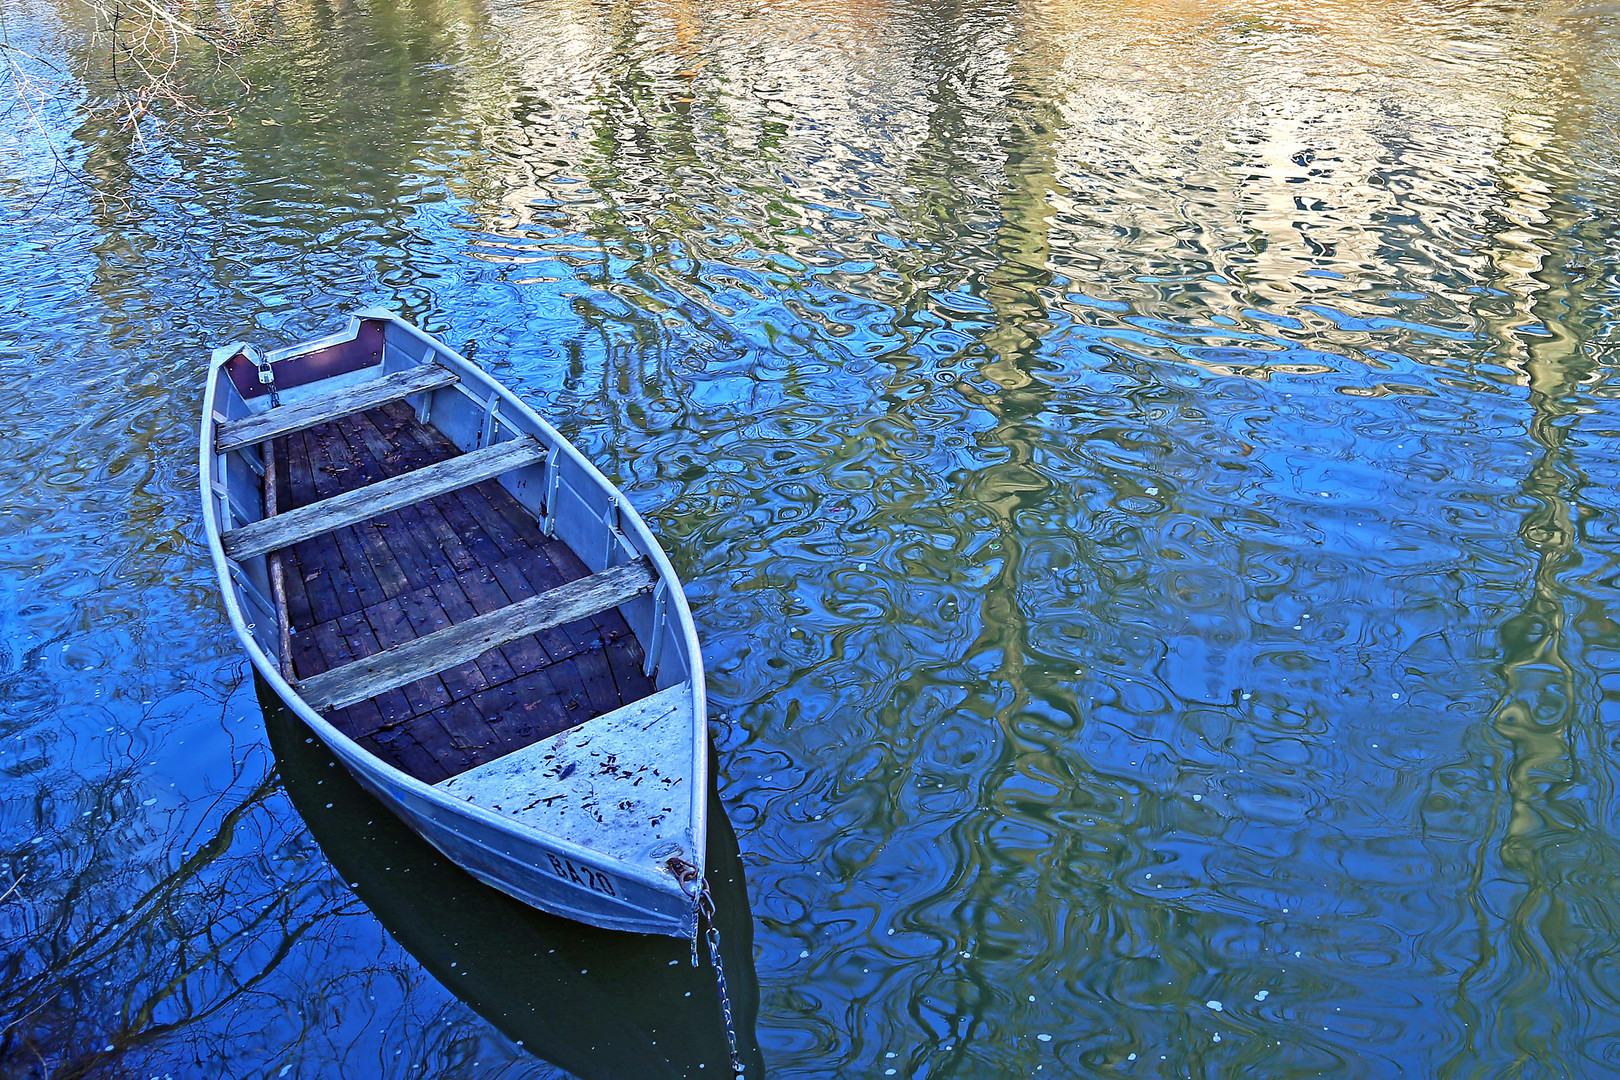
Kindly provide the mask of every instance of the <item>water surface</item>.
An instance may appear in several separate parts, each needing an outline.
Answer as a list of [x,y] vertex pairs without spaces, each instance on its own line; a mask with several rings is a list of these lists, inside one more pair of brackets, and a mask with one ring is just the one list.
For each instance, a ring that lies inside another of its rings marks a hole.
[[31,3],[5,15],[57,94],[0,138],[0,889],[17,884],[0,909],[0,1070],[19,1076],[565,1076],[444,984],[447,953],[425,966],[344,877],[345,841],[308,829],[275,770],[264,715],[200,549],[194,441],[207,348],[242,337],[273,346],[335,328],[356,305],[387,302],[489,366],[592,455],[647,516],[685,579],[706,651],[723,799],[747,870],[760,1057],[769,1076],[1586,1077],[1620,1074],[1617,821],[1620,396],[1613,377],[1620,312],[1620,10],[1600,2],[839,3],[283,2],[276,41],[192,91],[228,116],[150,121],[136,134],[101,115],[72,10]]

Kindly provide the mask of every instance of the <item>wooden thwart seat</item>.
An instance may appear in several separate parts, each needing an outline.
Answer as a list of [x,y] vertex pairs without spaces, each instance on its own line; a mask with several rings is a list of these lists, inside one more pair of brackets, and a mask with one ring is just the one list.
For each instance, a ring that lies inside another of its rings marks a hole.
[[652,588],[656,579],[648,560],[642,558],[566,584],[301,681],[295,686],[308,705],[319,712],[342,708],[443,671],[517,639],[614,608]]
[[221,539],[226,556],[239,560],[261,555],[457,489],[462,488],[542,460],[548,452],[543,443],[527,435],[464,454],[265,519],[224,532]]
[[438,363],[429,363],[293,405],[286,405],[219,424],[215,446],[220,453],[306,429],[324,422],[372,409],[415,394],[433,390],[457,382],[460,377]]

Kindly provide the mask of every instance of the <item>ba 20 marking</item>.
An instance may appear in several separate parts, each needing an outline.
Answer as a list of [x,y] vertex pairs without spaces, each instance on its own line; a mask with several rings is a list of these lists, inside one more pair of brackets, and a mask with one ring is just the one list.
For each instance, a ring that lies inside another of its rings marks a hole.
[[577,864],[566,858],[548,852],[547,856],[557,877],[591,889],[601,894],[613,897],[617,896],[612,880],[607,876],[597,871]]

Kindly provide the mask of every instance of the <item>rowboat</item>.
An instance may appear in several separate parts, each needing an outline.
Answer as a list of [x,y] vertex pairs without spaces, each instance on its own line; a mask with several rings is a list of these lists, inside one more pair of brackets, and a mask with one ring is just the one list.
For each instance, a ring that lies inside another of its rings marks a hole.
[[[445,987],[522,1049],[581,1080],[664,1080],[721,1076],[731,1051],[715,974],[708,962],[693,966],[688,945],[675,939],[602,930],[543,913],[468,878],[335,767],[332,753],[257,679],[268,741],[285,790],[331,865],[393,938]],[[752,953],[752,925],[744,871],[735,835],[711,783],[708,795],[707,882],[711,885],[740,1068],[728,1075],[763,1076],[764,1066],[756,1035],[759,989]],[[322,1061],[323,1071],[345,1073],[342,1062]]]
[[445,856],[477,878],[535,908],[606,929],[695,936],[703,890],[708,767],[702,659],[680,581],[650,531],[626,498],[554,428],[476,364],[389,311],[365,308],[339,333],[268,353],[240,342],[213,351],[205,393],[199,450],[204,528],[230,622],[259,675],[362,785]]

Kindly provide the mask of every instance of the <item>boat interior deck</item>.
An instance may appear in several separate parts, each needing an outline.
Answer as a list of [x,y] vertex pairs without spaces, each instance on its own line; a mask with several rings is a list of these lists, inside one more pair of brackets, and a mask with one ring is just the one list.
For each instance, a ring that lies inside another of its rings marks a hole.
[[[298,543],[283,552],[295,677],[300,681],[590,575],[587,567],[563,542],[544,535],[539,525],[495,479],[455,490]],[[610,610],[510,642],[468,661],[326,715],[329,720],[372,753],[428,783],[436,783],[654,693],[654,681],[643,672],[643,650],[617,610]],[[459,451],[437,431],[418,422],[410,406],[398,401],[275,439],[281,509],[298,508],[457,456]]]

